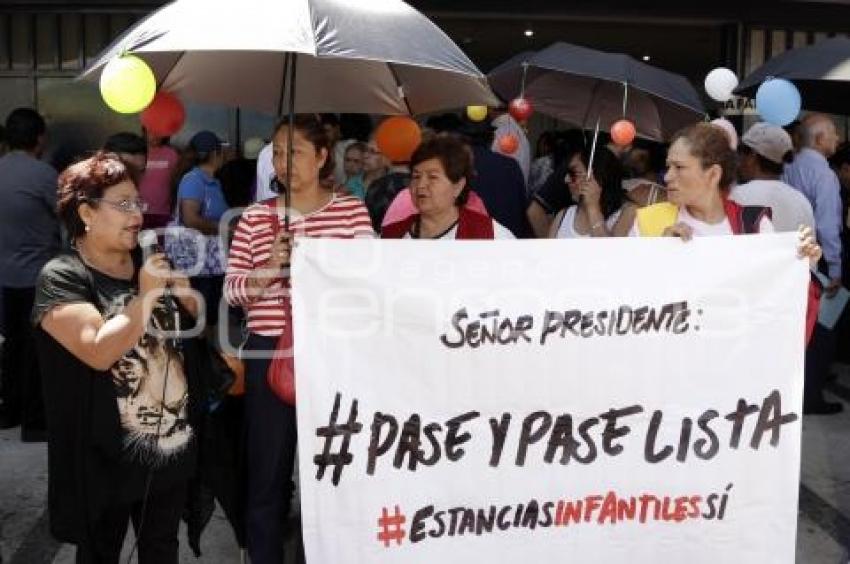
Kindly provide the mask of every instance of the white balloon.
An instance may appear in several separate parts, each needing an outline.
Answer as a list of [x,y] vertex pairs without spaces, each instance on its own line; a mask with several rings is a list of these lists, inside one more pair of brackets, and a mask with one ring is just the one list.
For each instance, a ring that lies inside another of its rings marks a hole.
[[720,102],[725,102],[731,99],[733,95],[733,90],[738,86],[739,82],[737,77],[734,72],[727,68],[721,67],[713,70],[705,77],[705,89],[708,95],[714,100]]

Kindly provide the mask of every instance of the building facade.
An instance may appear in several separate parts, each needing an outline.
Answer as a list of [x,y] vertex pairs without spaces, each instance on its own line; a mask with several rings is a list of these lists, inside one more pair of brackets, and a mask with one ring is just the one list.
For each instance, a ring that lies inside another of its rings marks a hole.
[[[457,42],[485,72],[518,51],[541,48],[555,41],[565,41],[605,50],[625,52],[690,78],[700,91],[704,74],[718,66],[729,66],[742,77],[781,51],[850,32],[850,2],[771,1],[765,2],[717,2],[672,8],[663,3],[606,2],[527,0],[520,4],[503,0],[415,0],[411,3],[428,15]],[[36,107],[49,119],[54,157],[59,164],[98,145],[109,134],[122,130],[139,131],[138,116],[123,116],[110,111],[102,102],[96,84],[75,80],[106,46],[131,25],[165,2],[154,0],[90,0],[71,2],[52,0],[6,0],[0,3],[0,118],[19,105]],[[236,143],[249,137],[266,137],[275,118],[236,108],[207,107],[189,103],[187,125],[175,141],[179,143],[203,126]],[[733,115],[747,112],[733,105],[728,110]]]

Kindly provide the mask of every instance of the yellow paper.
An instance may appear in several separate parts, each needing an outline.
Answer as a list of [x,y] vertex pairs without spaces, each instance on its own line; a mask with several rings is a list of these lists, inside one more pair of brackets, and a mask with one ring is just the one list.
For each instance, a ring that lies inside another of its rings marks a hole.
[[660,237],[665,229],[675,224],[679,211],[677,206],[668,202],[663,202],[642,208],[637,211],[637,223],[640,236],[645,237]]

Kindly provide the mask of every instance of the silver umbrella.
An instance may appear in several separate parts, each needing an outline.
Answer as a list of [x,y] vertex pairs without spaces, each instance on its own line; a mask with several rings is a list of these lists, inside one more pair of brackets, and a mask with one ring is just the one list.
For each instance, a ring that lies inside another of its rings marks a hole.
[[97,79],[106,62],[128,51],[144,59],[153,69],[159,87],[193,101],[246,107],[280,115],[288,104],[287,71],[297,73],[294,110],[299,113],[328,111],[391,114],[418,114],[476,104],[496,104],[496,100],[488,86],[485,77],[445,33],[420,13],[400,0],[242,0],[238,1],[178,0],[149,15],[112,43],[82,75],[84,79]]
[[[178,0],[149,15],[113,42],[80,77],[95,81],[109,60],[129,52],[147,61],[156,76],[158,88],[198,102],[247,107],[279,115],[315,112],[349,112],[391,114],[416,114],[477,104],[497,104],[484,76],[448,36],[423,15],[400,0],[245,0],[237,1]],[[285,196],[289,196],[287,177]]]
[[624,117],[634,122],[639,136],[659,140],[667,139],[679,129],[703,118],[704,108],[697,92],[685,77],[639,62],[624,54],[608,53],[566,43],[559,42],[535,53],[524,53],[511,59],[494,69],[488,76],[494,90],[504,99],[511,99],[523,93],[540,112],[586,129],[592,129],[598,122],[604,131],[616,121]]

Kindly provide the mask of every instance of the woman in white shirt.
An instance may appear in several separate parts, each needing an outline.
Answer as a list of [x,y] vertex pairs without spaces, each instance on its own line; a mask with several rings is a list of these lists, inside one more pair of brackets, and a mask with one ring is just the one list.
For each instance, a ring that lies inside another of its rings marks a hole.
[[731,148],[724,132],[716,127],[705,123],[699,123],[684,129],[675,135],[667,157],[667,172],[665,176],[668,202],[642,208],[637,214],[637,219],[630,234],[636,236],[678,236],[687,241],[695,236],[728,235],[746,233],[770,233],[774,231],[769,207],[741,206],[727,198],[735,178],[737,162],[736,152]]
[[587,173],[589,154],[587,150],[578,151],[568,157],[567,173],[564,180],[573,200],[579,203],[559,212],[552,223],[549,238],[577,238],[623,236],[627,235],[635,218],[636,206],[629,201],[622,187],[622,166],[618,158],[607,148],[601,146],[595,155],[590,178]]
[[[669,201],[640,209],[630,236],[667,236],[678,237],[685,241],[702,236],[774,233],[769,208],[757,206],[741,206],[728,198],[731,186],[735,178],[737,159],[724,130],[707,123],[698,123],[675,134],[667,159],[668,172],[665,177]],[[822,255],[822,248],[816,243],[811,227],[801,226],[797,246],[797,255],[808,260],[814,269]],[[806,342],[810,338],[816,319],[820,289],[813,280],[808,291],[808,307],[806,327]]]

